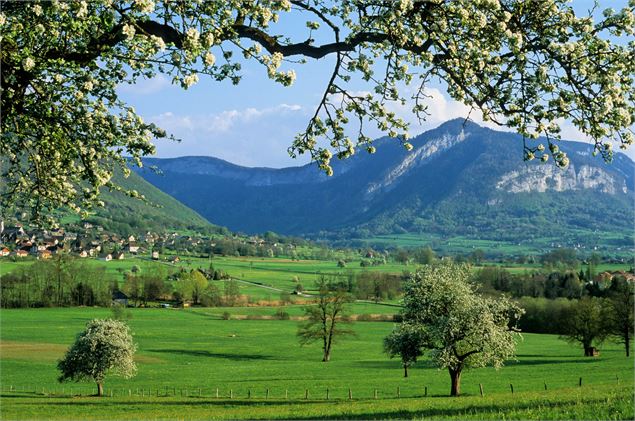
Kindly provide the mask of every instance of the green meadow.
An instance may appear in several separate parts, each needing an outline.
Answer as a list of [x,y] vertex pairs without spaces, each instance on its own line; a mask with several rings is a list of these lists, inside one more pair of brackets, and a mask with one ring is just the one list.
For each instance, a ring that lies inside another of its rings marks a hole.
[[[137,357],[138,375],[130,380],[110,376],[105,384],[107,396],[100,399],[88,396],[96,391],[93,383],[58,384],[55,364],[89,319],[110,317],[108,309],[83,308],[0,310],[0,374],[2,419],[31,418],[133,419],[144,418],[229,418],[450,418],[463,417],[475,419],[526,418],[554,419],[571,418],[633,419],[633,359],[625,357],[621,346],[605,343],[598,358],[585,358],[578,347],[572,346],[552,335],[525,334],[518,344],[517,361],[510,361],[501,370],[486,368],[467,371],[462,378],[462,397],[449,399],[449,377],[447,372],[431,366],[424,356],[404,379],[399,361],[388,359],[382,351],[382,339],[394,326],[389,322],[356,322],[351,324],[356,336],[342,339],[335,345],[331,362],[322,364],[320,345],[300,347],[296,338],[297,320],[255,320],[244,316],[269,316],[275,311],[271,306],[225,309],[131,309],[130,325],[138,347]],[[392,314],[396,308],[368,303],[357,303],[350,310],[355,314]],[[300,306],[289,306],[285,309],[293,316],[301,315]],[[230,320],[222,320],[224,310],[233,313]],[[479,384],[483,385],[484,397],[480,396]]]

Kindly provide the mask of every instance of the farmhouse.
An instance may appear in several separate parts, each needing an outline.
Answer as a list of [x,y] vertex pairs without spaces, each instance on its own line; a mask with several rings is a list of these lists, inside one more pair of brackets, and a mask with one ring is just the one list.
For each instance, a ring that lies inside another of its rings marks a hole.
[[111,254],[107,254],[104,258],[105,261],[110,261],[112,260],[112,256]]
[[114,257],[114,259],[119,260],[123,260],[125,257],[123,252],[119,252],[121,253],[116,253]]
[[159,258],[159,252],[157,251],[153,251],[151,256],[153,260],[158,260]]
[[0,256],[4,257],[9,255],[10,254],[10,250],[7,248],[5,247],[0,250]]
[[117,290],[113,292],[112,296],[112,300],[114,304],[122,305],[123,306],[128,306],[128,296],[122,292],[118,290]]
[[176,263],[180,262],[180,260],[179,256],[176,256],[172,257],[169,261],[172,263]]
[[18,257],[22,258],[27,257],[29,253],[25,250],[17,250],[15,253],[16,257]]

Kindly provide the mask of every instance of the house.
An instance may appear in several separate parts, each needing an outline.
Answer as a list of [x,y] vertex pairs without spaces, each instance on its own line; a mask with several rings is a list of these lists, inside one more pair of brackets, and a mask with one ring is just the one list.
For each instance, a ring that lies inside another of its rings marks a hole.
[[113,292],[112,297],[113,304],[121,305],[127,307],[128,305],[128,296],[122,292],[118,290],[117,290]]
[[7,248],[5,247],[0,250],[0,256],[5,257],[5,256],[9,256],[10,252],[11,251]]
[[172,263],[176,263],[180,262],[180,260],[179,256],[176,256],[172,257],[169,261]]
[[114,255],[114,259],[119,260],[123,260],[125,257],[123,252],[119,252]]
[[88,254],[86,250],[81,250],[79,254],[79,257],[84,258],[88,257]]
[[153,251],[151,255],[152,259],[154,260],[158,260],[159,258],[159,252],[157,251]]
[[104,258],[105,261],[110,261],[112,260],[112,256],[111,254],[107,254]]
[[27,257],[29,253],[25,250],[19,250],[15,252],[16,257],[18,257],[22,258]]
[[139,246],[134,242],[129,242],[126,247],[125,249],[130,253],[136,254],[139,250]]
[[51,258],[52,257],[52,253],[48,250],[44,250],[38,253],[38,259],[41,259],[46,260]]

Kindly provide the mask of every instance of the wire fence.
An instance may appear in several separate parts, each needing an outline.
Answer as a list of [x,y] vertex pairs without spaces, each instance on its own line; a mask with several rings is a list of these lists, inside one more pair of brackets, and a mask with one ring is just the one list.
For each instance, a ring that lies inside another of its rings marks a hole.
[[[308,401],[349,400],[421,398],[436,396],[447,396],[448,390],[438,387],[436,391],[424,385],[417,387],[413,386],[392,388],[344,387],[311,387],[290,389],[286,388],[246,387],[235,388],[225,387],[185,387],[165,386],[125,388],[121,387],[104,387],[103,397],[120,398],[201,398],[225,400],[280,400]],[[2,384],[0,390],[3,396],[22,396],[60,398],[95,396],[97,391],[97,385],[88,386],[62,385],[51,387],[33,385],[8,385]],[[509,383],[508,393],[522,392],[542,390],[546,391],[550,388],[548,382],[544,381],[541,388],[515,387],[513,383]],[[470,390],[464,387],[462,391],[474,395],[486,396],[487,390],[483,383],[478,383],[478,389],[474,390],[474,383],[468,386]],[[564,387],[574,387],[593,386],[584,381],[582,376],[577,381]],[[610,382],[619,385],[620,378],[616,375]],[[559,382],[556,388],[560,388],[564,385]],[[494,391],[501,393],[500,386]]]

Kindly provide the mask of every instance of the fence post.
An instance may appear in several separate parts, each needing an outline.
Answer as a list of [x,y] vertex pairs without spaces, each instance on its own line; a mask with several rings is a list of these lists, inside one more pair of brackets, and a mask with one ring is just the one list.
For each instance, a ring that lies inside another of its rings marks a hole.
[[329,388],[327,388],[326,391],[326,400],[329,400],[330,395],[329,390]]
[[305,400],[307,400],[309,395],[309,393],[308,389],[305,389]]
[[400,388],[401,387],[397,386],[397,398],[400,398]]
[[582,385],[582,377],[580,377],[579,380],[579,387],[583,386]]
[[234,390],[230,389],[230,399],[233,399],[233,391]]
[[349,396],[349,400],[352,400],[352,391],[350,387],[349,386],[348,392]]
[[425,386],[424,391],[424,396],[427,397],[428,393],[428,388],[429,387]]
[[510,383],[511,394],[512,393],[513,395],[514,391],[513,384]]
[[219,398],[219,390],[220,389],[216,388],[216,398]]
[[483,391],[483,385],[479,383],[480,394],[482,398],[484,394]]
[[266,389],[266,394],[265,399],[269,399],[269,388]]
[[619,377],[620,376],[616,375],[616,383],[619,384],[620,380],[619,382]]
[[547,384],[548,383],[544,382],[544,389],[545,391],[549,388],[547,388]]
[[288,399],[288,389],[285,389],[285,399]]
[[252,398],[251,397],[251,391],[252,390],[248,389],[248,399]]

